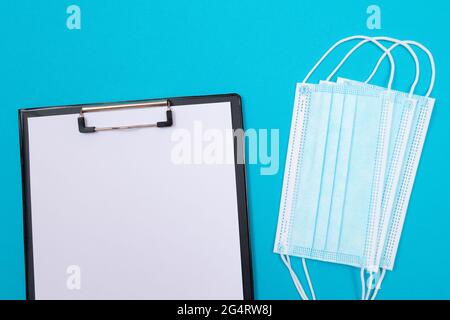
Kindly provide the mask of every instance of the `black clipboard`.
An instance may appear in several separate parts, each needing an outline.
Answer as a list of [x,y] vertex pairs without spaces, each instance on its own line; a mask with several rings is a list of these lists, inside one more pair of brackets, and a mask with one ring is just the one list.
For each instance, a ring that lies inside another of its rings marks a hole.
[[[162,128],[174,125],[171,107],[189,105],[225,102],[230,102],[232,125],[234,130],[243,129],[243,121],[241,99],[238,94],[224,94],[222,95],[196,96],[119,102],[96,104],[86,104],[62,106],[23,109],[19,109],[19,115],[23,200],[23,210],[24,240],[26,272],[26,297],[30,300],[35,300],[35,282],[32,232],[33,228],[30,186],[29,120],[36,117],[44,117],[58,115],[78,114],[78,129],[81,134],[94,134],[98,131],[109,130],[129,129],[137,127],[153,127]],[[243,299],[248,300],[254,299],[253,281],[247,204],[246,181],[245,164],[235,162],[235,170],[239,231],[240,250],[242,273]],[[116,108],[128,108],[152,106],[154,103],[156,106],[167,105],[166,118],[156,123],[125,127],[115,127],[101,128],[89,127],[84,118],[85,112],[94,112]],[[240,145],[234,138],[234,149],[235,155]]]

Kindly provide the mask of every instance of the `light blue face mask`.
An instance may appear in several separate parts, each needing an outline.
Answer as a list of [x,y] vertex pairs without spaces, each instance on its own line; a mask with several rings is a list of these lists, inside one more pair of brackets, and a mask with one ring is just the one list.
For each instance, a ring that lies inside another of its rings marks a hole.
[[[417,96],[412,96],[418,82],[420,73],[420,68],[417,56],[410,46],[405,43],[398,42],[398,44],[404,46],[413,58],[415,63],[416,73],[414,81],[408,94],[398,91],[392,90],[394,100],[390,139],[389,143],[387,164],[382,201],[382,207],[381,214],[379,219],[374,260],[368,266],[379,267],[385,237],[391,216],[394,199],[400,176],[401,167],[404,161],[405,152],[413,117],[417,102]],[[380,92],[386,91],[385,88],[368,84],[368,80],[364,83],[347,79],[339,78],[336,83],[339,85],[346,84],[352,87],[356,86]],[[360,47],[367,43],[367,40],[363,40],[348,52],[347,54],[328,77],[325,81],[329,81],[351,55]],[[371,292],[373,279],[375,275],[370,273],[369,280],[369,289],[366,294],[364,269],[361,270],[362,285],[362,299],[369,299]],[[376,40],[395,40],[395,39],[383,37],[377,37]],[[379,278],[384,277],[383,273]],[[377,64],[375,71],[379,66]],[[375,295],[371,298],[375,298],[376,294]]]
[[[408,205],[412,190],[428,128],[435,102],[435,99],[429,97],[433,89],[435,81],[435,64],[434,59],[430,51],[423,45],[414,41],[405,41],[405,43],[416,46],[423,50],[429,57],[431,68],[431,78],[429,88],[425,96],[416,96],[417,101],[417,105],[413,116],[411,129],[409,133],[405,152],[404,161],[401,165],[399,182],[397,186],[394,198],[392,212],[388,225],[384,241],[382,242],[381,259],[381,266],[383,269],[392,270],[394,266],[395,258],[399,243],[401,233],[406,215]],[[384,53],[376,65],[375,72],[386,55]],[[394,44],[389,50],[395,48],[398,44]],[[369,81],[373,76],[373,72],[368,80]]]
[[[405,42],[385,37],[378,37],[374,39],[397,42],[390,47],[389,52],[399,45],[404,46],[413,56],[416,66],[416,77],[409,94],[398,91],[393,91],[395,98],[391,138],[388,155],[388,166],[384,189],[382,211],[380,219],[377,244],[376,263],[382,268],[382,272],[379,276],[371,300],[375,299],[382,283],[386,270],[392,270],[406,212],[407,205],[411,192],[418,163],[425,138],[435,99],[428,98],[434,85],[435,73],[434,60],[429,50],[420,44],[412,41]],[[412,95],[419,78],[420,70],[417,57],[408,44],[415,45],[423,49],[430,58],[432,71],[431,84],[425,96]],[[346,83],[352,85],[363,86],[372,90],[384,91],[384,88],[367,84],[371,80],[386,55],[382,55],[371,75],[364,83],[340,78],[336,80],[338,84]],[[353,48],[337,67],[335,72],[355,50],[368,41],[363,41]],[[365,298],[368,299],[370,293],[369,289]],[[327,80],[333,76],[333,72]]]
[[[310,75],[334,48],[344,42],[356,39],[368,39],[385,51],[388,50],[376,41],[364,36],[356,36],[341,40],[329,49],[313,68],[302,83],[297,86],[280,208],[279,219],[274,251],[281,255],[293,278],[294,282],[302,297],[306,296],[290,264],[289,256],[294,256],[349,265],[361,268],[367,268],[374,272],[376,268],[370,265],[375,259],[377,232],[381,206],[389,139],[393,100],[390,93],[395,70],[395,66],[392,56],[388,53],[391,64],[391,74],[387,92],[381,92],[360,87],[351,87],[347,85],[305,84]],[[314,298],[314,293],[307,273],[305,261],[303,260],[304,269]]]

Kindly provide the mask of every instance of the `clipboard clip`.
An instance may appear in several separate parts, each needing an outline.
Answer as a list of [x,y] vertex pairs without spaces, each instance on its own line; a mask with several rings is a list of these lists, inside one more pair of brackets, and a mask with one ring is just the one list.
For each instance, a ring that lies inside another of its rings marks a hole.
[[[120,104],[102,105],[82,107],[78,119],[78,127],[80,133],[91,133],[103,131],[146,128],[156,127],[158,128],[169,127],[173,125],[173,119],[171,107],[169,100],[161,100],[159,101],[153,101],[130,103]],[[151,107],[163,107],[165,106],[167,107],[166,114],[166,120],[154,123],[137,125],[122,126],[106,127],[102,127],[86,126],[86,120],[84,116],[85,113],[107,111],[121,110],[128,109],[146,108]]]

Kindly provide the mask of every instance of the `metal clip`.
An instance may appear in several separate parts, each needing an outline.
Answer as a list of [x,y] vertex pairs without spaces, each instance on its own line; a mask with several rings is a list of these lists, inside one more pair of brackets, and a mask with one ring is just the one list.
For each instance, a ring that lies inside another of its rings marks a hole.
[[[78,127],[80,133],[91,133],[96,132],[113,130],[132,129],[144,128],[157,127],[161,128],[164,127],[169,127],[173,125],[172,111],[170,108],[170,100],[162,100],[160,101],[154,101],[119,104],[89,106],[81,108],[79,117],[78,118]],[[128,109],[142,108],[153,107],[160,107],[163,106],[167,106],[166,116],[166,120],[164,121],[149,124],[135,125],[124,126],[104,127],[95,127],[86,125],[86,120],[84,116],[85,113],[93,112],[110,111]]]

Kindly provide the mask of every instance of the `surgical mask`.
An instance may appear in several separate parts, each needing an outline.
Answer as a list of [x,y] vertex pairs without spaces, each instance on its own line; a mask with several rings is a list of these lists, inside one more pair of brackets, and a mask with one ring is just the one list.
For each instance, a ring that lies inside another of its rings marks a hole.
[[[392,214],[395,196],[400,178],[400,173],[402,166],[405,162],[406,149],[408,142],[415,112],[418,101],[423,102],[422,97],[393,90],[394,102],[391,130],[391,134],[388,151],[388,158],[384,185],[382,205],[382,212],[380,218],[377,242],[377,250],[375,262],[376,267],[380,265],[381,255],[383,248],[388,225]],[[386,90],[382,87],[368,85],[348,79],[338,78],[337,81],[338,84],[346,84],[354,86],[364,86],[369,90],[379,91],[382,92]]]
[[[434,107],[435,101],[430,95],[433,89],[435,80],[435,64],[434,59],[430,51],[421,44],[414,41],[404,41],[404,42],[418,47],[427,53],[430,61],[432,75],[429,88],[425,96],[417,96],[418,103],[413,116],[411,129],[409,135],[405,153],[405,160],[401,167],[399,183],[396,189],[392,214],[384,243],[381,260],[381,266],[383,269],[392,270],[394,266],[395,258],[399,243],[401,233],[406,215],[408,205],[417,171],[431,116]],[[384,54],[377,63],[377,69],[385,56]],[[369,81],[372,78],[373,74],[369,77]],[[391,49],[397,46],[393,45]]]
[[[274,251],[282,255],[283,260],[289,270],[300,295],[305,299],[305,294],[292,268],[289,256],[301,257],[311,290],[312,286],[307,273],[305,258],[337,263],[368,269],[372,272],[378,271],[375,265],[376,243],[384,182],[393,105],[393,99],[390,93],[395,69],[394,61],[388,50],[375,40],[360,35],[341,40],[329,49],[313,68],[302,83],[297,88],[284,179],[277,232]],[[340,44],[355,39],[366,39],[374,43],[386,52],[391,63],[391,75],[386,93],[359,87],[351,87],[347,85],[305,84],[309,77],[330,52]]]
[[[398,91],[393,91],[395,98],[391,138],[388,156],[388,165],[383,197],[382,213],[380,219],[377,244],[376,263],[383,269],[376,286],[371,299],[375,299],[385,275],[385,270],[392,270],[404,220],[406,215],[408,201],[410,196],[420,156],[434,104],[434,99],[429,98],[434,84],[435,74],[434,60],[429,50],[419,43],[411,41],[400,41],[390,38],[380,37],[374,39],[391,41],[396,43],[390,47],[389,51],[400,45],[404,46],[410,53],[414,59],[416,67],[416,77],[409,94]],[[412,95],[419,78],[420,70],[417,57],[408,44],[422,48],[429,55],[432,71],[431,84],[425,96]],[[379,60],[370,77],[363,83],[341,78],[337,79],[338,84],[346,83],[352,85],[361,86],[384,92],[384,88],[367,84],[373,77],[385,55],[383,55]],[[352,52],[365,42],[366,40],[353,48],[336,69],[342,65]],[[365,297],[369,298],[370,289]],[[327,79],[331,78],[335,71]]]
[[[401,42],[397,42],[397,45],[401,45],[405,47],[413,58],[415,63],[416,71],[415,78],[410,90],[409,94],[398,91],[392,90],[394,97],[393,115],[391,127],[391,134],[389,143],[387,164],[382,201],[382,209],[378,225],[378,229],[376,241],[376,250],[375,259],[372,265],[376,266],[380,266],[381,254],[384,246],[384,242],[392,211],[393,203],[396,190],[400,176],[400,170],[404,160],[405,152],[414,113],[418,97],[412,95],[418,82],[420,73],[420,68],[417,56],[408,44]],[[368,82],[363,83],[356,81],[338,78],[337,85],[346,84],[350,86],[364,87],[368,90],[383,92],[387,90],[385,88],[367,84]],[[333,71],[325,80],[329,82],[333,76],[353,53],[360,47],[367,43],[367,40],[363,40],[348,52],[347,54]],[[365,294],[365,280],[363,280],[363,299],[368,299],[371,292],[371,286]],[[373,39],[379,40],[396,41],[395,39],[384,37],[377,37]],[[369,277],[371,284],[371,279],[376,275],[372,274]],[[379,65],[378,63],[374,70],[378,69]],[[364,270],[361,277],[364,279]]]

